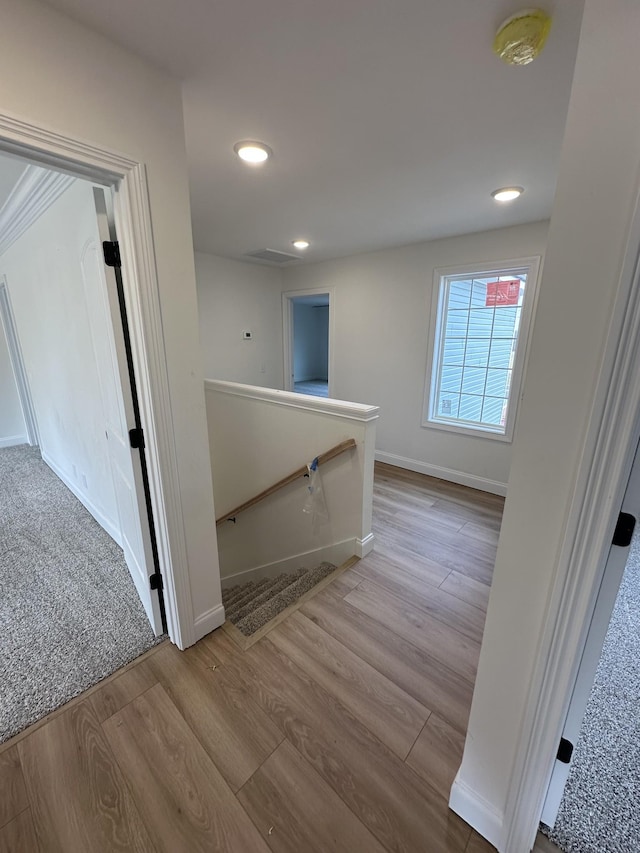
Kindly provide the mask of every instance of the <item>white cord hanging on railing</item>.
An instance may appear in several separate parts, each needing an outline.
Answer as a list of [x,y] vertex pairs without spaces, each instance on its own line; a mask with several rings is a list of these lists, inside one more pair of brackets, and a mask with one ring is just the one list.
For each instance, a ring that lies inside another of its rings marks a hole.
[[303,512],[311,515],[314,523],[329,520],[329,515],[324,496],[318,461],[318,456],[312,462],[307,464],[308,478],[306,499],[303,508]]

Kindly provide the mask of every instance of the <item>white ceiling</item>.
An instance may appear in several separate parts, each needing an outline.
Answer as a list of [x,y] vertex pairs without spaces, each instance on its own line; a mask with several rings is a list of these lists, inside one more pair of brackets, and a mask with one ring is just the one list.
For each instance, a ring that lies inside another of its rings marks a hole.
[[[490,50],[494,32],[503,19],[528,3],[506,0],[108,0],[49,0],[50,4],[117,41],[183,80],[195,248],[233,258],[264,247],[299,254],[290,244],[295,237],[306,236],[312,244],[303,257],[311,261],[390,246],[539,220],[550,214],[582,12],[583,0],[545,0],[540,4],[554,15],[552,31],[542,56],[529,67],[506,67]],[[245,138],[262,140],[274,150],[274,158],[261,168],[248,168],[233,155],[232,144]],[[492,189],[513,183],[526,187],[525,194],[511,206],[499,206],[488,196]]]

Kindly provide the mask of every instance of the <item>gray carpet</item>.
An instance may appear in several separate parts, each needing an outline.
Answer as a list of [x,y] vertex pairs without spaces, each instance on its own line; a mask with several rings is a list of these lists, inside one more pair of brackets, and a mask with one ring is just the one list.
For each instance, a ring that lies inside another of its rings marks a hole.
[[617,599],[581,730],[556,824],[549,837],[566,853],[635,853],[640,850],[640,534],[635,536]]
[[294,382],[294,388],[295,392],[310,395],[328,397],[328,380],[314,379],[312,380]]
[[316,568],[308,570],[300,569],[293,573],[283,573],[274,578],[269,578],[250,582],[223,590],[223,600],[226,618],[231,622],[246,636],[250,636],[290,605],[294,603],[305,593],[335,570],[336,566],[329,563],[323,563]]
[[41,459],[38,449],[23,446],[0,449],[0,742],[6,740],[152,647],[156,642],[118,546]]

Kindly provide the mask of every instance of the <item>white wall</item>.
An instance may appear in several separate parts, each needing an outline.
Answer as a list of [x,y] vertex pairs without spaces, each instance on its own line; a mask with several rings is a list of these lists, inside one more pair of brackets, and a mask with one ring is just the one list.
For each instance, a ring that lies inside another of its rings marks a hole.
[[294,302],[294,381],[305,381],[315,379],[328,379],[328,327],[329,311],[328,306],[316,306],[308,304]]
[[104,409],[101,391],[101,373],[113,369],[110,363],[98,364],[92,336],[108,336],[107,317],[96,312],[101,321],[96,327],[93,299],[100,306],[102,281],[96,281],[83,261],[89,251],[100,251],[100,238],[97,227],[92,184],[77,180],[0,258],[0,271],[6,278],[35,412],[42,457],[67,484],[105,529],[120,543],[120,528],[105,427],[110,415]]
[[5,333],[0,321],[0,448],[28,442],[27,435],[16,384],[12,368]]
[[[213,628],[220,601],[215,531],[210,522],[214,514],[210,468],[201,462],[208,457],[202,364],[199,343],[195,280],[180,83],[102,37],[35,0],[0,0],[4,47],[0,53],[0,111],[122,153],[146,165],[171,407],[171,421],[160,416],[161,427],[172,431],[177,454],[176,472],[163,468],[161,475],[166,482],[175,477],[180,482],[185,544],[188,562],[191,598],[197,634]],[[169,534],[174,558],[179,554],[181,530],[171,528]]]
[[318,522],[303,511],[308,481],[303,477],[238,516],[236,523],[226,523],[219,528],[220,565],[223,578],[234,577],[234,582],[303,567],[312,568],[324,560],[340,564],[353,555],[362,556],[372,548],[371,525],[376,408],[333,401],[318,402],[297,394],[223,382],[206,382],[206,393],[214,489],[219,515],[226,513],[346,439],[354,438],[358,446],[321,466],[321,476],[329,518]]
[[[200,329],[205,377],[275,388],[283,388],[283,356],[281,290],[282,274],[280,270],[260,265],[228,259],[204,253],[196,253],[195,257]],[[244,330],[252,331],[252,339],[248,341],[241,338]]]
[[371,402],[381,409],[377,433],[377,451],[386,461],[490,490],[504,493],[510,470],[511,444],[487,438],[469,437],[421,426],[434,268],[544,254],[548,223],[537,223],[413,245],[299,267],[283,271],[283,290],[334,287],[335,340],[333,352],[335,375],[332,396],[340,399]]
[[528,369],[526,391],[515,436],[509,488],[463,762],[457,782],[456,810],[471,822],[493,830],[492,841],[505,853],[522,853],[502,846],[501,823],[510,789],[519,782],[511,774],[530,700],[528,690],[550,606],[550,594],[556,574],[566,572],[563,542],[577,483],[584,494],[594,448],[584,454],[587,426],[603,417],[604,396],[595,396],[632,214],[640,187],[640,55],[636,45],[640,24],[640,7],[630,0],[586,0],[557,188]]

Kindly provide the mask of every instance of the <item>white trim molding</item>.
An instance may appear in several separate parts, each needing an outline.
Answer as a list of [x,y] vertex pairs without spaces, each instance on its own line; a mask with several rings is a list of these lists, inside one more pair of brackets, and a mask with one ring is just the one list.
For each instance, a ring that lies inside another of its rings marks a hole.
[[329,562],[339,566],[354,556],[358,556],[358,541],[355,537],[332,544],[324,546],[304,552],[276,561],[238,572],[221,578],[221,582],[223,589],[242,583],[268,578],[276,577],[281,573],[294,571],[301,568],[313,568],[322,562]]
[[42,167],[54,169],[113,189],[115,221],[123,263],[123,278],[142,423],[145,432],[150,486],[169,635],[173,642],[182,649],[197,641],[191,591],[182,502],[178,478],[177,451],[173,426],[166,359],[145,166],[122,154],[6,114],[0,114],[0,150],[37,161]]
[[223,605],[220,604],[197,617],[194,622],[194,634],[196,642],[222,625],[225,621],[225,613]]
[[24,434],[22,435],[18,435],[0,438],[0,448],[6,448],[23,444],[28,444],[28,437]]
[[64,472],[56,462],[40,448],[40,453],[42,460],[75,496],[93,517],[96,521],[121,548],[122,546],[122,540],[120,527],[97,508],[86,493],[80,489],[78,485]]
[[27,442],[32,446],[38,445],[39,441],[36,416],[28,380],[21,347],[17,332],[9,291],[5,276],[1,276],[0,281],[0,325],[4,330],[10,360],[27,435]]
[[504,818],[504,835],[501,850],[529,850],[535,836],[587,634],[604,572],[613,532],[640,437],[640,373],[637,367],[640,360],[640,197],[639,193],[629,231],[623,267],[619,279],[615,305],[579,469],[549,603],[547,620],[539,644],[530,685],[527,713],[523,720],[519,749],[514,760]]
[[420,473],[440,479],[501,496],[507,496],[507,484],[457,470],[439,466],[387,452],[376,450],[375,457],[377,461]]
[[299,394],[298,393],[236,383],[227,381],[206,379],[205,384],[205,392],[215,392],[275,403],[279,405],[327,414],[347,420],[362,422],[368,422],[376,420],[379,416],[379,410],[378,406],[373,406]]
[[52,171],[36,165],[28,164],[18,179],[0,211],[0,255],[4,254],[15,241],[32,226],[35,222],[75,181],[74,176]]
[[285,390],[293,392],[294,388],[294,358],[293,354],[294,320],[293,314],[294,308],[294,299],[301,297],[327,295],[329,311],[328,324],[328,392],[330,397],[334,390],[335,367],[334,363],[335,315],[335,288],[331,287],[282,292],[283,354],[283,383]]
[[457,814],[464,814],[467,820],[476,830],[481,835],[493,845],[497,847],[502,835],[502,814],[498,812],[482,797],[462,782],[456,776],[450,793],[449,806]]
[[355,555],[362,559],[372,551],[374,547],[375,537],[373,533],[370,533],[362,539],[358,538],[355,543]]

